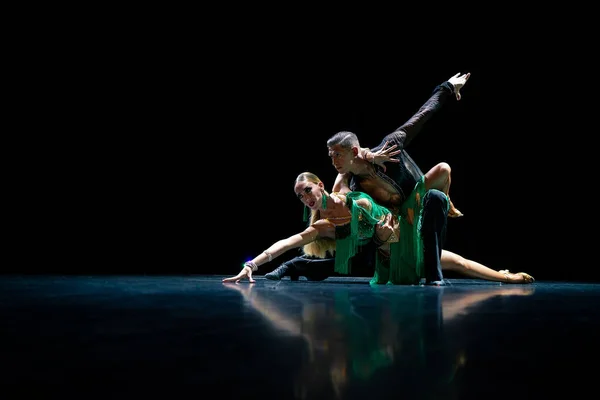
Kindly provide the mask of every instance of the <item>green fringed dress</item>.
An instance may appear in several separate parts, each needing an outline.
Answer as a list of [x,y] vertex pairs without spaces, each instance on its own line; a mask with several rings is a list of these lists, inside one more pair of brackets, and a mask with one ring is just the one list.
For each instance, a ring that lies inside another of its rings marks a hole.
[[[423,176],[404,203],[400,212],[399,220],[400,226],[400,241],[390,244],[390,259],[383,258],[377,251],[375,273],[370,282],[372,284],[418,284],[424,276],[423,259],[423,246],[420,234],[422,211],[422,200],[426,191]],[[341,274],[349,274],[349,259],[355,255],[359,245],[365,244],[372,239],[375,230],[375,226],[390,210],[375,203],[370,196],[362,192],[348,192],[346,196],[346,204],[350,208],[352,215],[349,234],[343,238],[337,238],[336,243],[335,271]],[[372,209],[368,210],[356,204],[356,199],[367,198],[372,205]]]

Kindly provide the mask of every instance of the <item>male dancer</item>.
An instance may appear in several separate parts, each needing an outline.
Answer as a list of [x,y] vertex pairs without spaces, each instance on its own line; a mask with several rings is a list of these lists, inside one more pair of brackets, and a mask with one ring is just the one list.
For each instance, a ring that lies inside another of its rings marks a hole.
[[[426,189],[438,182],[424,182],[424,195],[421,199],[414,191],[424,174],[404,149],[431,117],[452,96],[461,100],[460,89],[465,85],[471,74],[457,74],[436,87],[431,96],[419,110],[405,123],[393,132],[385,136],[379,145],[371,150],[360,147],[358,139],[354,133],[345,131],[336,133],[327,142],[330,157],[338,173],[332,192],[362,191],[369,194],[377,202],[399,213],[411,224],[419,224],[418,230],[423,244],[423,263],[426,284],[439,286],[444,284],[440,259],[445,236],[447,217],[463,215],[453,207],[447,195],[447,190]],[[300,255],[284,263],[265,277],[276,280],[288,274],[294,280],[300,275],[320,281],[333,273],[333,259],[315,259]],[[415,201],[422,210],[420,221],[415,218]],[[443,186],[450,186],[449,173],[436,175],[448,177],[448,182],[443,182]],[[363,252],[373,253],[372,249],[363,249]],[[377,246],[378,235],[373,235]]]

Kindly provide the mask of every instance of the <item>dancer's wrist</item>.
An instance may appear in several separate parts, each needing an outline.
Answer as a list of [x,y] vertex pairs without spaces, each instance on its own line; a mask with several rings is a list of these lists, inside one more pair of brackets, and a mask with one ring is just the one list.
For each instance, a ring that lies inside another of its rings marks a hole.
[[255,262],[249,261],[244,263],[244,268],[251,268],[249,269],[253,272],[257,270],[258,268],[258,267]]

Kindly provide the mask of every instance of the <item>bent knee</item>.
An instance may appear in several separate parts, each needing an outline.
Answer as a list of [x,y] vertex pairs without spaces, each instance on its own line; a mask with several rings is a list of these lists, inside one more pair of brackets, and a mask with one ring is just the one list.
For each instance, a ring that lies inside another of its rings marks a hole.
[[435,167],[437,167],[440,174],[445,176],[449,176],[451,172],[451,168],[449,164],[445,162],[441,162]]

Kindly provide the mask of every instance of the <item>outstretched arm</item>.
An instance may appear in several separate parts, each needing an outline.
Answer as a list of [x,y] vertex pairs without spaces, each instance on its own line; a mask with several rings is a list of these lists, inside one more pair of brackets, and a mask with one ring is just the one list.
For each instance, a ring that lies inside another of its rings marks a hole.
[[300,247],[313,241],[319,236],[318,230],[314,226],[310,226],[302,232],[276,242],[260,254],[251,260],[245,263],[244,267],[240,273],[233,277],[223,279],[223,282],[239,282],[242,278],[247,277],[251,283],[255,281],[252,277],[252,272],[256,271],[260,265],[267,263],[291,249]]
[[[419,133],[426,122],[431,118],[434,113],[438,111],[451,95],[455,96],[457,100],[461,100],[460,90],[465,84],[470,77],[470,73],[461,75],[458,73],[435,88],[433,94],[417,112],[405,123],[394,132],[387,136],[392,136],[396,137],[400,136],[403,146],[407,146],[412,139]],[[390,138],[390,143],[395,141]]]

